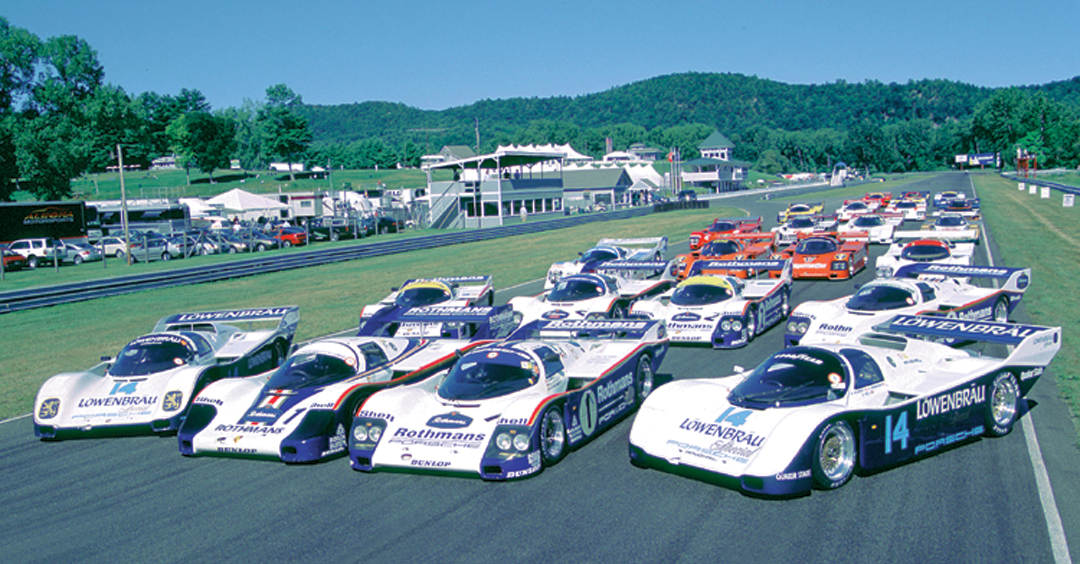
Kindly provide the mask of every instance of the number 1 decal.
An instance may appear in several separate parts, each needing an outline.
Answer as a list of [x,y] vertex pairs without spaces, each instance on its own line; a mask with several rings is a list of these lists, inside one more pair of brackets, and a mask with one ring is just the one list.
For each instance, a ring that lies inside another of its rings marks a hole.
[[907,411],[900,413],[895,428],[892,423],[892,415],[886,416],[885,429],[885,454],[891,454],[893,443],[899,441],[901,450],[906,450],[908,446],[908,441],[910,434],[907,424]]

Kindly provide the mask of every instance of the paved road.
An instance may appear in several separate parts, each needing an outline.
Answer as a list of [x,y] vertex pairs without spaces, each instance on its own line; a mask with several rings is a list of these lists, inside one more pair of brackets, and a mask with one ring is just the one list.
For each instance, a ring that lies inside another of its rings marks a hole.
[[[821,562],[907,561],[912,562],[1053,562],[1055,555],[1023,427],[1003,439],[980,440],[907,465],[854,479],[842,489],[784,501],[755,499],[721,487],[629,465],[626,446],[632,416],[556,465],[531,479],[509,483],[406,474],[363,474],[351,471],[345,458],[311,466],[287,466],[280,463],[178,456],[175,438],[148,437],[42,443],[33,438],[29,417],[0,425],[0,448],[5,487],[0,496],[0,545],[6,558],[17,561],[160,562],[186,561],[489,562],[506,561]],[[1080,546],[1080,499],[1076,437],[1049,375],[1035,389],[1030,412],[1068,539]],[[777,328],[738,352],[679,348],[670,352],[661,371],[683,379],[723,375],[735,364],[753,366],[781,346],[782,333]],[[853,284],[798,281],[792,303],[849,294]],[[944,175],[910,187],[934,191],[970,187],[963,175]],[[723,202],[773,219],[780,203],[745,198]],[[539,283],[499,294],[501,302],[516,293],[538,293]],[[873,274],[865,270],[856,281],[867,282]]]

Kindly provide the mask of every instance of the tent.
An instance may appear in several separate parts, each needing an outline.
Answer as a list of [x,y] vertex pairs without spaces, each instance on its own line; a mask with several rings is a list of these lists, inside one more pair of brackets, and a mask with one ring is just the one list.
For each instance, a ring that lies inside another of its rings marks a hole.
[[280,211],[291,209],[288,205],[266,197],[248,192],[237,188],[214,197],[207,200],[207,204],[220,207],[222,215],[235,216],[245,220],[257,220],[260,216],[267,217],[278,217]]

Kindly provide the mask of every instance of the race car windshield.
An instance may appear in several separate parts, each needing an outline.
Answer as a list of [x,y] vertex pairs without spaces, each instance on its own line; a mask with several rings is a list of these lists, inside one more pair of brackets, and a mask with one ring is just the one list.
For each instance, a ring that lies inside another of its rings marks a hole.
[[396,305],[404,307],[422,307],[437,304],[449,300],[453,297],[442,288],[430,287],[405,288],[398,295],[395,301]]
[[438,389],[439,397],[448,400],[464,401],[489,399],[504,396],[528,388],[537,382],[539,375],[537,366],[524,355],[506,352],[483,352],[464,356],[449,373]]
[[930,262],[944,259],[949,257],[950,253],[947,247],[936,245],[928,245],[922,244],[920,245],[911,245],[905,248],[901,252],[901,258],[915,262]]
[[595,298],[604,295],[604,288],[596,282],[591,280],[575,279],[563,279],[554,287],[548,296],[548,301],[555,302],[571,302],[585,300]]
[[937,219],[936,225],[944,227],[954,227],[965,226],[967,222],[964,218],[955,216],[945,216]]
[[867,204],[860,202],[854,202],[847,205],[846,209],[853,211],[864,210],[868,208]]
[[740,251],[738,244],[732,241],[715,241],[708,244],[703,250],[702,255],[709,256],[720,256],[739,253]]
[[912,293],[906,289],[889,285],[872,284],[861,287],[847,302],[846,306],[848,310],[869,312],[884,311],[909,307],[915,305],[916,301]]
[[854,221],[853,225],[857,227],[875,227],[884,225],[883,219],[879,216],[861,216]]
[[788,211],[790,213],[805,213],[809,212],[809,207],[804,205],[796,205],[790,207]]
[[917,207],[916,203],[911,201],[902,201],[897,203],[896,207],[899,209],[912,209]]
[[807,228],[814,227],[815,223],[813,219],[806,217],[798,217],[791,219],[788,223],[788,227],[793,228]]
[[848,377],[844,365],[836,355],[825,350],[802,347],[796,347],[776,353],[755,369],[739,384],[734,387],[728,398],[729,403],[737,406],[751,408],[805,406],[839,399],[845,395]]
[[716,221],[708,230],[711,232],[721,233],[734,231],[738,228],[734,223],[727,221]]
[[806,239],[799,243],[796,249],[796,253],[803,255],[820,255],[835,252],[837,249],[837,245],[832,239],[816,238],[811,239]]
[[135,376],[151,374],[173,369],[191,363],[195,358],[195,351],[188,345],[178,338],[163,337],[159,339],[140,338],[124,347],[109,370],[109,374],[113,376]]
[[594,261],[604,261],[615,260],[619,258],[618,254],[607,249],[591,249],[582,255],[581,261],[585,262]]
[[671,297],[671,303],[676,305],[687,306],[696,306],[720,303],[733,297],[733,293],[730,288],[709,284],[689,284],[678,288],[674,291]]
[[272,375],[266,385],[267,389],[295,389],[322,386],[343,380],[356,374],[356,370],[340,357],[316,353],[299,353],[293,355],[280,367]]

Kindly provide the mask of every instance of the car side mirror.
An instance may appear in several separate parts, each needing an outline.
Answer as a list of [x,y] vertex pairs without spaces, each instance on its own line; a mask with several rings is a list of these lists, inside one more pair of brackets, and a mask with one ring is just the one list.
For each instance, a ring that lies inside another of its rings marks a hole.
[[735,373],[740,374],[745,373],[746,371],[745,367],[744,367],[740,365],[735,365],[734,364],[733,369]]

